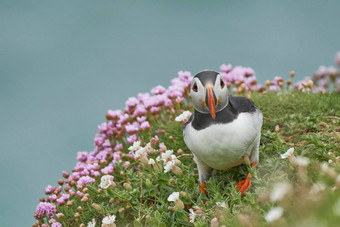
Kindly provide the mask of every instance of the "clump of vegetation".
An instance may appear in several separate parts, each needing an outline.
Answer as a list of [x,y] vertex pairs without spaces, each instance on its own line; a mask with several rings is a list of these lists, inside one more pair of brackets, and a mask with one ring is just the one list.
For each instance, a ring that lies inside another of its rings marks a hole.
[[[221,75],[227,80],[227,85],[234,94],[250,97],[263,113],[264,119],[260,149],[260,161],[256,168],[250,170],[245,164],[225,171],[216,171],[215,175],[206,183],[209,197],[200,191],[196,166],[191,153],[184,144],[181,124],[174,119],[185,111],[194,111],[189,97],[190,73],[181,71],[178,78],[173,79],[172,85],[167,89],[159,85],[151,90],[152,95],[147,93],[139,94],[137,98],[128,98],[124,112],[109,110],[106,116],[107,121],[98,126],[98,133],[94,139],[95,147],[92,152],[78,152],[77,158],[78,162],[71,172],[63,171],[57,187],[49,185],[45,188],[46,198],[41,198],[34,216],[38,221],[32,226],[210,226],[261,226],[266,224],[276,226],[297,226],[309,224],[331,226],[337,224],[340,217],[340,97],[338,88],[340,73],[336,71],[299,82],[293,85],[294,71],[287,80],[277,77],[263,86],[258,84],[253,69],[238,66],[233,68],[229,65],[221,65]],[[246,176],[249,170],[252,174],[252,188],[242,197],[234,184]],[[329,81],[326,89],[322,80]]]

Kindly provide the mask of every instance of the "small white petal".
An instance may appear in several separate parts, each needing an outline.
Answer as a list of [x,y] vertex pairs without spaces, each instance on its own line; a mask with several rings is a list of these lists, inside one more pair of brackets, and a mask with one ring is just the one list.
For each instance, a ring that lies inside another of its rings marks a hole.
[[223,208],[227,208],[227,206],[225,202],[216,202],[216,205]]
[[176,120],[174,121],[183,122],[181,121],[186,121],[190,118],[191,114],[191,112],[189,111],[185,111],[174,119]]
[[279,201],[283,199],[284,197],[291,189],[292,188],[290,184],[286,182],[282,182],[280,183],[276,183],[273,188],[270,195],[270,200],[276,202],[274,201]]
[[127,149],[132,152],[135,151],[137,151],[139,149],[140,145],[141,142],[139,141],[135,141],[132,146],[131,146]]
[[194,223],[196,216],[195,212],[190,208],[189,210],[190,212],[189,216],[190,218],[190,223]]
[[272,222],[279,219],[282,216],[283,212],[283,208],[281,207],[273,207],[273,208],[269,210],[267,214],[265,216],[265,220],[268,222]]
[[299,156],[297,158],[296,156],[296,161],[297,165],[301,166],[302,167],[307,166],[309,163],[310,162],[308,158]]
[[168,161],[164,167],[164,173],[166,173],[170,171],[174,165],[176,163],[173,161]]
[[179,199],[179,192],[172,192],[174,193],[170,194],[167,200],[171,202],[174,202]]
[[155,164],[155,160],[151,158],[150,157],[148,164],[152,165]]
[[114,223],[115,221],[116,216],[114,215],[110,215],[112,216],[105,216],[107,217],[103,218],[102,223],[105,224],[109,225]]
[[289,148],[291,149],[288,149],[286,153],[282,154],[281,153],[281,158],[284,159],[288,158],[288,157],[294,153],[294,148]]

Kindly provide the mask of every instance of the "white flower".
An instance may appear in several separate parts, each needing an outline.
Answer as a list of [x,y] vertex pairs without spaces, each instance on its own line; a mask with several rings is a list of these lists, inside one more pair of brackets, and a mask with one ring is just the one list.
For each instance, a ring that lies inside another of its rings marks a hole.
[[127,149],[131,152],[136,151],[140,148],[140,143],[142,142],[138,141],[135,141],[132,146],[131,146]]
[[326,185],[325,185],[321,183],[317,183],[313,184],[312,188],[311,186],[310,194],[318,194],[320,192],[324,191],[326,189]]
[[309,163],[309,159],[305,157],[298,156],[297,158],[296,156],[296,161],[297,165],[302,166],[300,167],[304,167],[308,165]]
[[169,157],[170,159],[172,154],[173,154],[173,150],[166,150],[166,152],[162,153],[161,156],[161,161],[162,159],[165,163]]
[[265,216],[265,220],[268,222],[272,222],[279,219],[282,216],[283,212],[283,208],[281,207],[274,207],[272,208],[271,208]]
[[151,148],[151,143],[150,142],[146,144],[145,148],[146,152],[152,152],[153,150],[152,146]]
[[88,222],[87,227],[95,227],[96,223],[95,219],[94,219],[90,222]]
[[168,161],[164,167],[164,173],[166,173],[170,171],[173,167],[175,164],[175,162],[173,161]]
[[196,216],[195,212],[190,208],[189,210],[190,212],[189,216],[190,218],[190,223],[194,223]]
[[170,202],[174,202],[179,199],[179,192],[174,192],[170,195],[169,196],[167,200]]
[[141,147],[135,152],[135,157],[139,157],[145,153],[145,148]]
[[286,153],[282,154],[281,153],[281,158],[284,159],[288,158],[289,156],[293,155],[294,149],[295,148],[292,148],[288,149]]
[[191,114],[191,112],[189,111],[185,111],[174,119],[176,120],[174,121],[183,122],[181,121],[186,121],[190,118]]
[[155,160],[151,158],[150,157],[148,164],[152,165],[155,164]]
[[109,175],[105,175],[101,177],[101,181],[99,186],[103,189],[105,189],[109,188],[112,184],[111,176]]
[[276,183],[273,188],[270,195],[270,200],[276,202],[274,201],[279,201],[283,199],[286,194],[291,190],[291,185],[289,183],[285,182],[280,182],[282,183]]
[[216,205],[223,208],[227,208],[227,206],[225,202],[216,202]]
[[102,222],[103,224],[107,224],[109,226],[113,224],[114,224],[116,216],[114,215],[110,215],[112,216],[107,216],[104,218],[103,218]]

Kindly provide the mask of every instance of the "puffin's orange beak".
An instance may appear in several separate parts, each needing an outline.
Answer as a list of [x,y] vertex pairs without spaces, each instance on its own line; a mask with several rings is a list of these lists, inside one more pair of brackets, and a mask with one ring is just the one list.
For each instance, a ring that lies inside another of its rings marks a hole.
[[212,87],[210,86],[207,87],[208,91],[208,100],[210,112],[213,119],[215,119],[215,103],[213,94],[212,89]]

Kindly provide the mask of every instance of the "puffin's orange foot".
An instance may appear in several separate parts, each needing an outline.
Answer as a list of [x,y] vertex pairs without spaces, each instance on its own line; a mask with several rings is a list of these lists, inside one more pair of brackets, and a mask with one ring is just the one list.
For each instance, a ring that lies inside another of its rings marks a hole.
[[200,185],[200,189],[202,193],[204,193],[207,197],[207,191],[205,190],[206,186],[206,184],[205,183],[201,183]]
[[240,191],[242,196],[246,195],[245,194],[245,191],[249,189],[251,186],[251,181],[248,179],[252,178],[252,176],[249,172],[245,180],[243,180],[235,184],[237,186],[237,190]]

